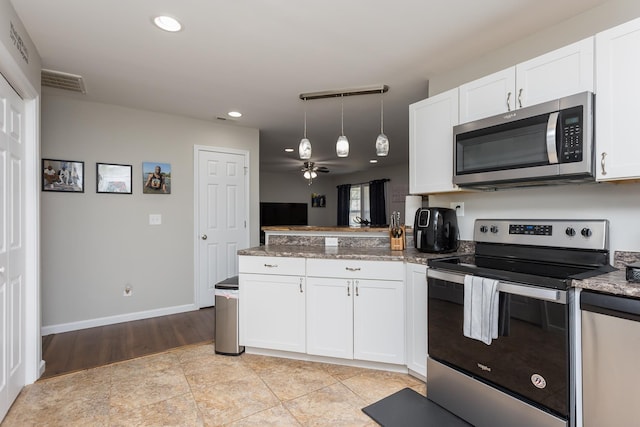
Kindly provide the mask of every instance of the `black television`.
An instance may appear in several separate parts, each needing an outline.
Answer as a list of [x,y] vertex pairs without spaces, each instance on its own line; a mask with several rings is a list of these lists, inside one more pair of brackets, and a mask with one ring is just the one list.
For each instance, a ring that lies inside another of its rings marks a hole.
[[266,202],[260,202],[260,243],[265,244],[265,236],[262,230],[262,226],[293,225],[308,225],[308,203],[288,203]]

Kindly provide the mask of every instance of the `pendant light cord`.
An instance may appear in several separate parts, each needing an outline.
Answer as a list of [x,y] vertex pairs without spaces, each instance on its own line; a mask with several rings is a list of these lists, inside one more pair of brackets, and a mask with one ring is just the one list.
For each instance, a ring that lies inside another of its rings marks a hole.
[[383,129],[384,113],[383,96],[384,91],[381,91],[381,134],[385,133],[384,132]]
[[307,136],[307,111],[306,98],[304,98],[304,137],[306,140]]
[[344,135],[344,109],[343,100],[344,94],[342,94],[341,97],[341,135]]

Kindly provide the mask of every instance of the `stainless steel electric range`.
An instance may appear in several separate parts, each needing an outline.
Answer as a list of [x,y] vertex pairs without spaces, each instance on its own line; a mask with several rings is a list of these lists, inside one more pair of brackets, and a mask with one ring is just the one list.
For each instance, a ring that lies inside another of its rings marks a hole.
[[[476,220],[474,227],[475,253],[471,255],[436,259],[428,261],[428,361],[427,372],[428,398],[476,426],[572,426],[575,422],[575,394],[576,374],[572,361],[576,354],[576,344],[573,339],[575,299],[570,284],[572,279],[585,278],[613,270],[609,264],[608,220]],[[497,335],[489,344],[462,334],[465,320],[465,278],[470,286],[470,279],[485,278],[495,283]]]

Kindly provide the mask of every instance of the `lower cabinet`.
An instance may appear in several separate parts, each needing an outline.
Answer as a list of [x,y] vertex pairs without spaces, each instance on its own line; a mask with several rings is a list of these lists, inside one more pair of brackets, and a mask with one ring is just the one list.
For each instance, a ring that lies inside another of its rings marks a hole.
[[[306,349],[305,306],[306,280],[304,274],[305,259],[297,259],[291,267],[285,263],[293,258],[282,258],[272,261],[265,257],[241,257],[240,262],[239,289],[239,332],[240,344],[246,346],[260,348],[304,353]],[[259,271],[257,267],[268,268],[286,273],[298,273],[298,275],[243,273],[243,269],[250,271]],[[261,263],[257,266],[253,266],[248,262],[244,262],[243,258],[258,258]]]
[[426,362],[428,352],[427,349],[427,280],[426,276],[427,266],[420,264],[414,264],[408,263],[406,267],[406,331],[407,355],[406,360],[408,369],[425,378],[427,373]]
[[404,337],[404,281],[307,277],[307,353],[315,355],[398,364],[405,364]]

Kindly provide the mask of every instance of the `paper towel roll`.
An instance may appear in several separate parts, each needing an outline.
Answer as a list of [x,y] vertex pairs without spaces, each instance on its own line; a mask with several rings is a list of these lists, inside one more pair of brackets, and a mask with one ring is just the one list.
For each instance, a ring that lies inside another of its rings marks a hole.
[[415,215],[417,210],[422,207],[422,196],[411,195],[407,195],[405,201],[405,225],[413,227],[414,223]]

